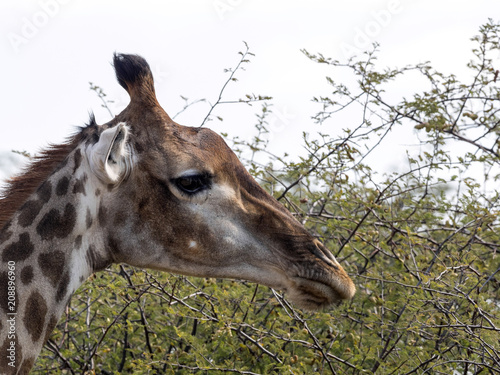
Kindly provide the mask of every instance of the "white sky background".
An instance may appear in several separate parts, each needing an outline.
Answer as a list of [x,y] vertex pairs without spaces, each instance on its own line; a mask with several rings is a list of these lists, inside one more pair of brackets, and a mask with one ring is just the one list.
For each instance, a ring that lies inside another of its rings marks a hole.
[[[117,115],[127,104],[128,96],[117,83],[110,63],[114,52],[137,53],[147,58],[155,76],[157,96],[164,109],[172,116],[183,108],[182,95],[192,100],[204,98],[214,102],[227,77],[222,70],[236,65],[245,40],[256,55],[225,94],[224,100],[238,99],[249,93],[272,96],[276,115],[270,119],[273,131],[270,151],[280,155],[283,151],[300,151],[301,132],[335,132],[344,127],[357,125],[360,119],[345,119],[346,123],[328,123],[328,129],[315,127],[310,119],[320,107],[311,103],[311,97],[329,93],[324,75],[339,79],[331,68],[311,62],[300,52],[302,48],[344,61],[346,46],[366,48],[375,41],[380,43],[380,64],[395,67],[427,61],[445,73],[454,73],[466,81],[468,77],[465,65],[472,57],[470,39],[489,18],[500,20],[500,2],[496,0],[454,1],[440,0],[272,1],[250,0],[119,1],[75,0],[0,0],[0,64],[2,75],[0,94],[0,179],[12,173],[20,158],[10,153],[11,149],[35,152],[49,143],[61,142],[87,121],[89,112],[94,111],[99,125],[111,119],[94,92],[89,90],[89,81],[101,86],[115,103],[113,110]],[[224,122],[214,121],[208,124],[213,130],[246,137],[254,134],[255,113],[259,111],[260,104],[249,107],[239,104],[220,107],[215,114],[224,116]],[[198,126],[209,109],[209,104],[198,104],[175,119],[180,124]],[[408,129],[395,133],[386,147],[399,147],[399,151],[416,142]],[[399,153],[370,156],[385,169],[397,168]],[[395,87],[395,96],[411,92],[419,87],[418,81],[407,87]]]

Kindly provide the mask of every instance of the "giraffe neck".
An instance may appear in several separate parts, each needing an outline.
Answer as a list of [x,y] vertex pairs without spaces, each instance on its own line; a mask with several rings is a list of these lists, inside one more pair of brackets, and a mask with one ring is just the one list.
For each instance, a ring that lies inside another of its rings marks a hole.
[[86,280],[91,273],[108,265],[111,261],[102,253],[104,248],[100,229],[98,222],[99,203],[102,197],[99,189],[94,187],[90,175],[87,162],[82,149],[76,148],[61,164],[57,170],[50,175],[20,208],[0,232],[0,373],[15,374],[27,373],[63,312],[71,294]]

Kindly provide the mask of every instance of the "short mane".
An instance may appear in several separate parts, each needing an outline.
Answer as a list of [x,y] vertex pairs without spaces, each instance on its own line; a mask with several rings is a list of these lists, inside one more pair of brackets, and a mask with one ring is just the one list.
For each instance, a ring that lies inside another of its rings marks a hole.
[[64,143],[57,145],[50,145],[38,154],[26,165],[21,173],[7,180],[5,186],[0,192],[0,229],[2,229],[15,213],[48,177],[66,158],[86,136],[87,130],[97,127],[94,116],[91,114],[89,123],[86,127],[81,127],[79,132],[72,136]]

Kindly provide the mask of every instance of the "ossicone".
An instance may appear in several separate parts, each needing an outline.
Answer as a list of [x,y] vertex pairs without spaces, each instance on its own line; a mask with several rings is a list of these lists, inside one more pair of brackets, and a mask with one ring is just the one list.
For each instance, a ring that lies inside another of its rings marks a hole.
[[154,88],[154,82],[152,73],[148,63],[143,57],[133,54],[124,54],[114,53],[113,64],[118,82],[129,94],[132,102],[140,102],[144,104],[148,103],[156,105],[157,101]]

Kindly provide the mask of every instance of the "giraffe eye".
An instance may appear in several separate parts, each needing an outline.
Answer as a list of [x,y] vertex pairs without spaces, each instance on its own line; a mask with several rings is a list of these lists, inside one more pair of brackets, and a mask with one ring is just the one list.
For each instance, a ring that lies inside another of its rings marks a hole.
[[193,175],[191,176],[185,176],[178,178],[174,180],[175,185],[183,192],[191,195],[210,187],[211,180],[209,175]]

